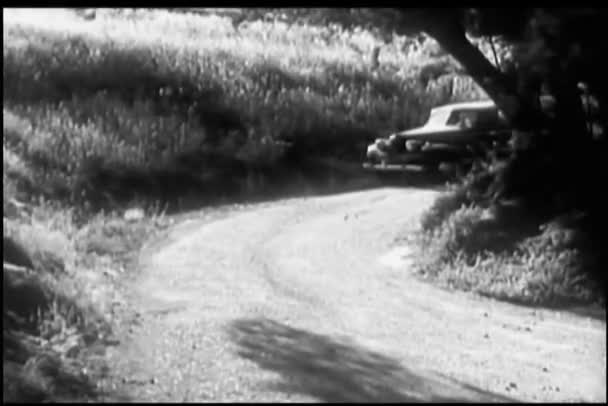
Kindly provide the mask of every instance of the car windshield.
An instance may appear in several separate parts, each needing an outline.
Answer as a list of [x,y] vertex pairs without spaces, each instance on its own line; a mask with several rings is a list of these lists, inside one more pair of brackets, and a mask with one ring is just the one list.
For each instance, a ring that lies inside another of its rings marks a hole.
[[500,126],[502,121],[497,109],[465,109],[461,110],[454,110],[447,121],[447,125],[457,125],[466,123],[466,127],[483,128],[491,128]]
[[430,113],[429,119],[427,121],[426,126],[441,126],[445,125],[449,118],[452,111],[448,109],[433,109]]
[[433,127],[456,126],[464,128],[477,128],[481,129],[496,128],[500,128],[504,127],[508,124],[505,116],[501,113],[497,107],[446,107],[432,109],[428,119],[424,126],[427,127]]

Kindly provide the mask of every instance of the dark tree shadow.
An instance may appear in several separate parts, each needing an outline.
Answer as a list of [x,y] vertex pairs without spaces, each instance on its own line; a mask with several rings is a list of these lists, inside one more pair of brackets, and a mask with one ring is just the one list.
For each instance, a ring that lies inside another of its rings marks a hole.
[[267,319],[241,319],[233,322],[229,329],[232,340],[239,346],[239,355],[258,364],[261,368],[278,373],[280,377],[277,381],[268,383],[268,389],[285,393],[309,395],[326,402],[489,402],[513,401],[505,397],[486,392],[468,385],[453,381],[449,378],[431,378],[420,375],[404,367],[397,361],[378,353],[330,337],[301,330]]

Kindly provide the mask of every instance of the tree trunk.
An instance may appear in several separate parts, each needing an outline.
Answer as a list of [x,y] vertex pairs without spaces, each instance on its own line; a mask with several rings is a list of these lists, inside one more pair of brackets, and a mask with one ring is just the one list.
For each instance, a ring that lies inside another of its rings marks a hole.
[[466,38],[464,30],[460,25],[458,21],[453,18],[447,17],[429,24],[425,32],[432,37],[465,68],[467,72],[473,79],[489,96],[511,121],[516,128],[525,129],[535,128],[538,124],[540,118],[532,100],[527,100],[518,93],[515,84],[510,82],[506,75],[493,66],[477,48]]

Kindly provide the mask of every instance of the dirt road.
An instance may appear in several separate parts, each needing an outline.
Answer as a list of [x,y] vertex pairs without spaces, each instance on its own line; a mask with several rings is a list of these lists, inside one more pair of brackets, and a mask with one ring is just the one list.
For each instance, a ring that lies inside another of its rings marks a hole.
[[458,292],[448,292],[416,280],[408,269],[408,259],[390,258],[395,238],[416,227],[420,215],[437,193],[414,189],[382,188],[330,196],[286,200],[225,215],[213,220],[191,220],[175,226],[166,237],[144,249],[141,273],[131,288],[133,304],[142,315],[124,343],[112,350],[111,361],[119,378],[116,383],[135,401],[354,401],[606,401],[606,322],[558,312],[518,307]]

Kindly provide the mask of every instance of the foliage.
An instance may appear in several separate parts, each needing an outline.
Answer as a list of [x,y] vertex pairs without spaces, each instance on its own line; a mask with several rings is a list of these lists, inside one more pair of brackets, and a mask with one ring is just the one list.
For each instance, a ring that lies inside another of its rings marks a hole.
[[[421,123],[432,105],[476,94],[477,89],[465,83],[452,91],[452,79],[432,78],[426,89],[416,85],[415,78],[421,68],[434,62],[434,42],[421,37],[416,48],[402,48],[403,37],[394,37],[381,55],[382,67],[373,70],[364,57],[368,44],[380,44],[381,40],[371,32],[254,21],[235,30],[227,18],[142,10],[120,14],[100,14],[94,23],[83,21],[68,12],[60,12],[44,26],[38,23],[33,11],[10,10],[10,19],[5,14],[4,69],[5,150],[18,155],[33,175],[20,177],[23,184],[33,176],[45,181],[35,186],[46,195],[77,199],[87,192],[92,200],[111,200],[108,194],[128,200],[134,192],[161,198],[198,189],[212,194],[219,185],[210,181],[221,173],[233,179],[237,190],[253,168],[266,167],[312,156],[336,155],[344,159],[359,160],[365,144],[376,136]],[[280,141],[290,141],[289,151]]]
[[[144,221],[127,224],[118,213],[101,213],[83,220],[77,209],[42,199],[32,204],[19,202],[14,193],[17,189],[10,178],[4,180],[3,248],[3,296],[4,376],[3,397],[7,402],[96,400],[101,394],[94,383],[105,375],[106,366],[102,355],[105,347],[112,343],[112,330],[115,325],[118,307],[124,300],[122,292],[114,285],[134,254],[163,221],[157,210],[150,208]],[[5,169],[13,164],[5,162]]]
[[589,255],[586,236],[578,231],[576,226],[550,223],[542,227],[542,232],[524,221],[517,221],[475,206],[463,207],[453,211],[439,224],[422,232],[419,238],[421,253],[417,260],[416,269],[421,276],[434,279],[446,286],[479,293],[483,295],[524,304],[552,306],[564,306],[575,304],[603,303],[605,298],[591,270],[597,267],[597,256]]
[[443,193],[434,201],[432,205],[424,214],[421,221],[422,230],[426,232],[432,231],[438,228],[451,214],[459,209],[472,203],[466,196],[466,189],[462,187],[452,187],[451,191]]

